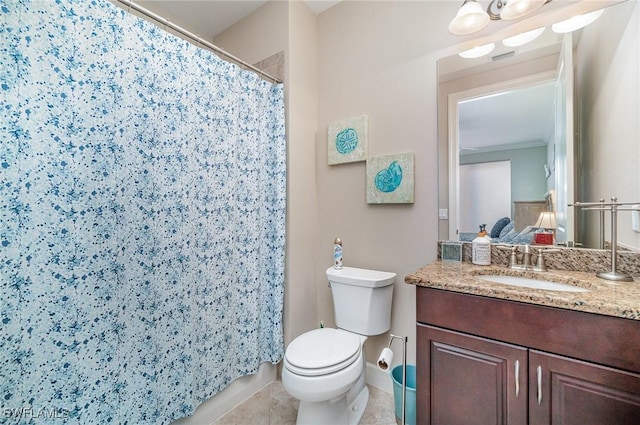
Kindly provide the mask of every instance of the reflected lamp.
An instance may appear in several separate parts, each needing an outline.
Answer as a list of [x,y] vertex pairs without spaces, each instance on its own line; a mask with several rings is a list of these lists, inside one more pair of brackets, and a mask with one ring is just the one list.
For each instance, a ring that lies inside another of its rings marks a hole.
[[550,245],[554,244],[554,233],[557,226],[556,223],[555,213],[552,211],[544,211],[541,212],[535,225],[538,229],[534,234],[534,243],[544,245]]

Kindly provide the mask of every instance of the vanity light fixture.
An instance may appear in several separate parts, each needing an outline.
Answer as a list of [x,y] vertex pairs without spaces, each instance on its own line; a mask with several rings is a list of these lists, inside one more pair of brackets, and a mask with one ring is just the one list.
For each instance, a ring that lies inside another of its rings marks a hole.
[[504,39],[502,42],[505,46],[510,47],[516,47],[521,46],[530,42],[531,42],[540,36],[544,31],[546,27],[542,27],[526,32]]
[[553,0],[492,0],[485,11],[479,3],[475,0],[464,0],[463,4],[456,15],[449,24],[449,31],[455,35],[468,35],[479,31],[485,28],[488,24],[490,20],[515,20],[530,14],[534,12],[544,5]]
[[[516,35],[503,40],[502,43],[508,47],[515,47],[523,45],[534,40],[544,32],[545,26],[537,29]],[[494,42],[480,46],[478,46],[473,48],[459,53],[460,57],[470,59],[477,58],[488,54],[496,48]],[[504,53],[509,56],[513,55],[513,52]]]
[[578,15],[560,22],[554,23],[552,26],[552,30],[557,33],[566,33],[574,31],[582,28],[592,23],[602,15],[604,9],[600,9],[586,14]]
[[484,45],[475,47],[471,49],[458,53],[460,57],[468,59],[477,58],[485,55],[493,51],[495,47],[495,43],[490,43]]

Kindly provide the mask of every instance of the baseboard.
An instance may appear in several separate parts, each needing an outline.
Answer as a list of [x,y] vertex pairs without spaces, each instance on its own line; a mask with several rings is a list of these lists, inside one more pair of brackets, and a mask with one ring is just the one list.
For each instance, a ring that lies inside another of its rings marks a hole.
[[366,378],[367,384],[371,385],[389,393],[393,393],[393,385],[389,371],[383,371],[378,368],[377,365],[367,362],[366,365]]
[[277,370],[276,366],[269,363],[263,363],[256,374],[242,377],[237,379],[221,392],[210,398],[202,403],[191,416],[172,422],[171,425],[194,425],[211,424],[228,412],[274,381],[277,376]]

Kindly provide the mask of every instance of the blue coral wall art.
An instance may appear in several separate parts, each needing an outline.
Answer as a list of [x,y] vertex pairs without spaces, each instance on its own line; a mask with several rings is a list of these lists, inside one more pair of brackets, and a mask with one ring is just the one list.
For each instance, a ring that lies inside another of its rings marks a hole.
[[359,116],[333,122],[329,124],[328,135],[328,164],[330,165],[362,161],[366,160],[368,139],[368,117],[364,115]]
[[411,152],[406,154],[394,155],[371,158],[367,159],[366,169],[367,193],[367,203],[373,204],[390,203],[413,203],[414,199],[414,156]]

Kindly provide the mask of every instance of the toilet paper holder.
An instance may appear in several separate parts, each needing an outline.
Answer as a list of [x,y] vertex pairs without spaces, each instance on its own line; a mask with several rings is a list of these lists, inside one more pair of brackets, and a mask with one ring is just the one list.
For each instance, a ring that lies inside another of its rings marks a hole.
[[402,421],[402,425],[406,425],[406,356],[408,337],[391,334],[387,347],[382,350],[377,363],[379,368],[384,371],[388,370],[391,365],[393,358],[393,353],[390,349],[394,339],[398,339],[402,341],[403,346],[402,365]]

